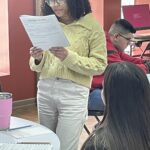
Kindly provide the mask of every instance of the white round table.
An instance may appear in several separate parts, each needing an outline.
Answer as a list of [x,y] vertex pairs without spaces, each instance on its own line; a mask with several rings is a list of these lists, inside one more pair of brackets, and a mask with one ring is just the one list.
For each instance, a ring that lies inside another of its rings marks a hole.
[[37,123],[24,119],[16,117],[11,117],[11,122],[10,129],[4,131],[0,131],[0,143],[21,143],[23,142],[28,143],[32,142],[33,143],[51,143],[53,147],[53,150],[60,150],[60,142],[58,137],[54,132],[47,128]]

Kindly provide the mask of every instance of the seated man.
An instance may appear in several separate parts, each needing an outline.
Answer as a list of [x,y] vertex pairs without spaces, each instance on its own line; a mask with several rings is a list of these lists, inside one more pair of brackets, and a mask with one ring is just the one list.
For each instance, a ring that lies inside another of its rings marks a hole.
[[[141,68],[145,73],[149,73],[150,71],[150,61],[144,61],[143,59],[137,58],[130,56],[129,55],[124,53],[125,48],[129,45],[133,37],[133,35],[136,31],[132,25],[127,21],[124,19],[120,19],[116,21],[115,21],[110,28],[109,32],[107,34],[106,32],[107,50],[108,64],[116,62],[121,62],[126,61],[131,62],[135,64]],[[102,87],[103,75],[96,75],[98,76],[94,76],[93,78],[89,100],[88,109],[91,110],[104,110],[104,105],[101,98],[101,91]]]

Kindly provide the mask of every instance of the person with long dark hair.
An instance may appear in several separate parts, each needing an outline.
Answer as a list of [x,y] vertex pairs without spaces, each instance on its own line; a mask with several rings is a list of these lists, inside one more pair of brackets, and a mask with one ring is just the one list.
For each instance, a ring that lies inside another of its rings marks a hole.
[[102,95],[104,102],[106,106],[104,117],[101,123],[96,126],[96,129],[83,145],[82,150],[150,150],[150,85],[148,79],[143,70],[134,64],[127,62],[121,62],[119,63],[113,63],[108,66],[105,71],[104,76],[104,81]]
[[44,51],[41,48],[33,47],[30,50],[31,59],[30,60],[30,66],[33,71],[40,72],[40,75],[38,83],[37,99],[39,120],[41,124],[49,128],[57,134],[60,140],[61,150],[77,150],[78,146],[79,138],[83,128],[86,119],[87,113],[87,106],[89,94],[89,89],[91,85],[91,80],[93,75],[99,74],[103,73],[105,69],[107,64],[105,36],[103,29],[101,28],[99,24],[94,18],[91,13],[91,9],[90,4],[88,0],[46,0],[42,8],[43,12],[43,15],[55,14],[70,44],[68,47],[53,47],[48,50]]

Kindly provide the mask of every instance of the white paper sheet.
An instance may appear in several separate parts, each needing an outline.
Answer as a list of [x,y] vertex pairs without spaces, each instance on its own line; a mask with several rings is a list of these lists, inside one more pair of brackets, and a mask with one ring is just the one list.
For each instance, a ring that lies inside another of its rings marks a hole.
[[43,50],[47,50],[52,47],[65,47],[69,45],[69,43],[55,15],[41,16],[37,16],[24,15],[20,16],[20,19],[34,47],[35,46],[39,48],[42,48]]
[[24,128],[13,130],[12,129],[9,133],[8,131],[8,134],[16,138],[22,138],[38,135],[47,134],[51,132],[49,129],[38,126],[32,126],[34,127]]
[[14,138],[9,135],[8,136],[5,132],[1,131],[0,132],[0,143],[17,143],[18,141],[18,140]]
[[0,150],[52,150],[53,148],[51,144],[0,144]]
[[23,128],[29,127],[33,126],[31,122],[27,121],[22,121],[24,122],[20,121],[20,119],[12,117],[11,116],[10,126],[9,130],[13,130]]

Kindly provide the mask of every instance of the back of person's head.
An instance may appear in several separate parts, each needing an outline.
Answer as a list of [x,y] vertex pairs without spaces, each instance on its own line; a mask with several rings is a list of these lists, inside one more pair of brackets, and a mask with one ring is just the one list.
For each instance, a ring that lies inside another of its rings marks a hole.
[[107,150],[150,150],[150,85],[148,80],[144,72],[138,67],[134,64],[127,62],[122,62],[120,63],[113,63],[108,66],[105,71],[104,76],[104,90],[103,92],[105,100],[106,105],[106,109],[102,123],[100,127],[104,126],[104,130],[98,129],[96,133],[96,147],[104,146]]
[[74,19],[78,19],[83,16],[91,12],[91,7],[89,1],[90,0],[67,0],[67,2],[71,15]]
[[[66,0],[66,2],[68,6],[71,16],[76,20],[87,14],[91,12],[91,7],[89,1],[90,0]],[[43,11],[43,15],[47,15],[54,14],[53,10],[51,8],[48,4],[48,1],[50,0],[45,0],[45,4],[42,10]]]
[[130,24],[127,20],[123,19],[118,19],[120,20],[116,20],[111,26],[109,30],[109,34],[114,35],[115,33],[119,33],[125,35],[123,34],[134,33],[136,32],[136,29],[131,25],[133,24]]

